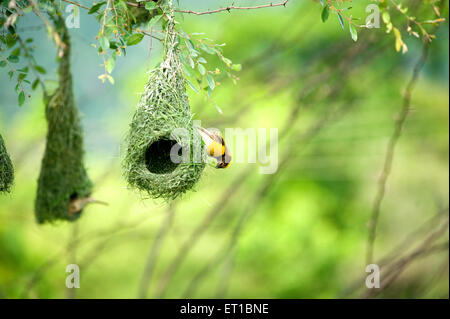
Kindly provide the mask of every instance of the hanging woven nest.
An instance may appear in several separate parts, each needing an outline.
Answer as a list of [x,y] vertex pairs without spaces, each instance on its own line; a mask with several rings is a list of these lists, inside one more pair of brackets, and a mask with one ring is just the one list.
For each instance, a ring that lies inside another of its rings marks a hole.
[[91,193],[92,183],[88,177],[83,164],[84,151],[82,131],[78,111],[75,105],[72,84],[72,76],[70,68],[70,39],[63,20],[59,19],[58,27],[60,31],[61,39],[64,45],[59,63],[59,84],[54,94],[48,98],[45,109],[48,128],[45,151],[42,163],[38,184],[37,196],[35,204],[35,212],[38,223],[48,222],[60,219],[72,221],[77,219],[81,214],[82,210],[74,212],[69,209],[69,205],[75,200],[88,197]]
[[[172,11],[168,21],[166,38],[164,44],[164,58],[160,66],[150,72],[149,78],[132,121],[127,139],[127,151],[123,164],[125,176],[129,185],[147,194],[152,198],[174,199],[180,195],[193,188],[201,176],[205,165],[204,155],[200,155],[200,160],[193,155],[199,144],[194,145],[194,141],[201,141],[201,137],[194,127],[187,94],[181,68],[181,64],[176,51],[176,36]],[[170,154],[173,147],[187,151],[189,159],[180,163],[173,163]],[[179,129],[184,130],[185,134],[172,134]]]
[[12,163],[8,153],[3,139],[0,134],[0,193],[9,192],[13,183],[14,177],[14,171]]

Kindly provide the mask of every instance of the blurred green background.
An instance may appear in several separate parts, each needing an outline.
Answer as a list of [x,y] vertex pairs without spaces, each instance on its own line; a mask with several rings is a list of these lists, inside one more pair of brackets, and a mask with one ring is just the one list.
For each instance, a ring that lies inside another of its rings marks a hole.
[[[218,43],[226,43],[225,55],[243,66],[237,86],[225,77],[213,94],[213,100],[223,112],[188,88],[192,110],[205,127],[279,128],[279,169],[275,175],[260,175],[258,164],[233,163],[226,171],[208,167],[196,189],[170,205],[163,202],[142,199],[141,195],[127,188],[120,169],[124,137],[147,78],[146,72],[160,61],[161,51],[155,40],[151,51],[148,37],[136,47],[130,47],[126,57],[118,58],[114,86],[96,79],[102,72],[101,59],[91,46],[99,27],[93,17],[81,12],[81,29],[72,29],[74,86],[77,103],[83,115],[87,168],[95,184],[95,197],[107,202],[110,206],[90,205],[76,224],[62,223],[40,226],[36,224],[33,211],[38,174],[45,144],[46,125],[41,95],[39,91],[19,109],[12,82],[5,73],[0,73],[0,127],[16,169],[14,192],[0,198],[0,298],[132,298],[141,297],[186,298],[313,298],[360,297],[365,295],[365,259],[369,220],[389,139],[394,129],[394,122],[403,102],[402,95],[421,50],[420,39],[405,37],[410,52],[403,55],[394,51],[394,37],[382,28],[360,31],[358,43],[353,42],[347,29],[342,31],[334,14],[326,24],[320,21],[321,6],[315,1],[293,1],[286,7],[199,16],[185,16],[181,23],[186,32],[203,32]],[[376,297],[417,298],[449,298],[448,231],[449,167],[448,22],[439,28],[428,59],[413,95],[410,112],[397,148],[381,211],[375,249],[375,261],[381,265],[382,280],[395,273],[397,261],[408,261],[389,286],[376,293]],[[29,19],[23,26],[31,36],[38,37],[37,58],[48,69],[47,80],[56,80],[55,52],[38,20]],[[74,263],[81,266],[81,289],[70,290],[65,288],[66,266]],[[199,10],[224,6],[224,1],[180,1],[183,8]],[[429,249],[418,256],[414,255],[441,226],[445,228],[431,243],[443,249]],[[363,3],[358,3],[353,10],[365,18]],[[447,9],[442,15],[448,19]]]

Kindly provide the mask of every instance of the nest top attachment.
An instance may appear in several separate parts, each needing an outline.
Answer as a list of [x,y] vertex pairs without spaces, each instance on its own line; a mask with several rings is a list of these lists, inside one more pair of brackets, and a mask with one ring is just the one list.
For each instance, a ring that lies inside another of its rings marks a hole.
[[0,134],[0,193],[9,192],[13,183],[14,177],[14,171],[13,166],[8,153],[3,139]]
[[[128,146],[126,155],[123,162],[123,166],[126,179],[129,185],[142,191],[152,198],[174,199],[194,187],[201,176],[205,165],[204,155],[200,155],[200,158],[195,158],[195,152],[201,144],[201,137],[194,127],[184,80],[181,70],[181,64],[176,51],[176,34],[174,28],[173,12],[169,17],[164,45],[164,58],[160,66],[150,72],[149,78],[132,121],[127,139]],[[188,155],[188,160],[178,163],[170,157],[175,150]]]

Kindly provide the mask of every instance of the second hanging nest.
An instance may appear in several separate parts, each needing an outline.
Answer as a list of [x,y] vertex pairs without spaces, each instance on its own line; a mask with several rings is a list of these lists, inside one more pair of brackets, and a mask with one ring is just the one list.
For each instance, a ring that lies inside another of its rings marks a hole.
[[84,151],[83,135],[78,112],[74,99],[70,61],[70,41],[68,32],[63,19],[59,15],[55,22],[58,32],[64,45],[61,52],[62,56],[59,61],[59,82],[58,87],[53,95],[47,98],[45,110],[48,127],[45,152],[42,162],[35,205],[36,220],[41,223],[57,220],[65,220],[74,221],[81,215],[82,209],[72,211],[71,204],[75,201],[88,197],[91,193],[92,183],[88,176],[83,163]]
[[0,134],[0,193],[6,192],[10,192],[13,183],[14,177],[14,171],[12,163],[8,153],[3,139]]
[[[201,139],[193,124],[193,116],[191,112],[185,86],[185,80],[182,74],[180,61],[176,49],[177,38],[174,27],[173,15],[169,15],[164,46],[164,58],[160,66],[150,72],[149,78],[132,121],[127,139],[127,151],[123,164],[126,179],[130,186],[137,188],[153,198],[174,199],[192,188],[201,177],[205,164],[203,153],[198,152],[194,155],[198,148]],[[189,156],[189,161],[174,163],[171,159],[170,154],[173,147],[184,150]],[[172,134],[179,129],[183,130],[186,134]]]

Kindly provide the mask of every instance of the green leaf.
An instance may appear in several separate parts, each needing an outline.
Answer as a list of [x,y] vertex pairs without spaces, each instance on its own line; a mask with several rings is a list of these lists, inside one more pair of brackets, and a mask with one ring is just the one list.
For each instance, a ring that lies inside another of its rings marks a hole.
[[99,2],[101,3],[94,4],[90,9],[88,12],[88,14],[93,14],[97,12],[101,7],[101,6],[105,4],[107,2]]
[[385,24],[389,24],[391,21],[391,20],[389,12],[385,11],[384,11],[382,15],[382,19]]
[[328,20],[329,14],[329,8],[327,4],[323,9],[321,14],[321,18],[323,22],[326,22]]
[[107,74],[101,74],[103,75],[99,75],[98,78],[99,79],[103,82],[101,83],[105,83],[105,82],[107,78]]
[[233,62],[229,59],[225,57],[223,57],[221,58],[224,63],[228,66],[230,67],[232,63]]
[[23,92],[22,90],[18,96],[18,100],[19,106],[22,106],[24,104],[25,100],[25,95],[24,90]]
[[18,63],[19,61],[19,57],[14,55],[10,55],[7,59],[9,62],[14,63]]
[[183,64],[183,70],[184,74],[188,77],[193,77],[192,73],[189,71],[188,66],[189,65]]
[[40,82],[38,78],[33,82],[32,87],[32,88],[34,91],[37,87],[39,83]]
[[127,46],[130,46],[135,45],[142,41],[144,34],[138,33],[136,33],[129,37],[127,41]]
[[148,25],[148,29],[149,29],[161,19],[162,15],[156,15],[158,16],[154,16],[149,22]]
[[400,31],[395,27],[392,29],[394,30],[394,34],[396,39],[395,44],[395,48],[398,53],[402,48],[405,53],[407,50],[407,48],[402,39],[402,36]]
[[189,63],[190,67],[193,69],[195,69],[195,63],[193,59],[192,59],[190,55],[187,56]]
[[344,21],[344,20],[341,14],[339,12],[338,15],[338,19],[341,26],[343,30],[345,30]]
[[108,77],[107,77],[109,82],[113,85],[115,84],[115,79],[113,77],[108,75]]
[[195,87],[193,83],[186,79],[186,81],[188,84],[194,91],[195,92],[198,94],[199,92],[196,87]]
[[103,51],[107,51],[109,48],[109,41],[107,37],[103,36],[102,35],[99,39],[100,45]]
[[196,50],[194,48],[194,45],[190,39],[186,39],[185,41],[186,45],[190,51]]
[[145,7],[146,9],[150,11],[151,10],[155,9],[156,7],[156,3],[152,2],[146,2]]
[[196,58],[194,57],[198,57],[199,56],[199,52],[195,50],[190,50],[192,51],[189,51],[190,56]]
[[108,73],[112,73],[113,70],[115,66],[115,62],[114,59],[111,58],[107,60],[106,65],[106,69]]
[[110,48],[115,50],[118,49],[118,43],[114,41],[110,41]]
[[4,67],[8,64],[6,62],[2,60],[1,62],[0,60],[0,67]]
[[216,51],[210,47],[206,45],[203,42],[200,46],[201,49],[205,52],[212,55],[212,54],[216,54]]
[[241,71],[242,67],[242,65],[240,64],[233,64],[231,67],[232,70],[237,72]]
[[42,74],[46,74],[46,71],[42,66],[36,65],[35,64],[34,68],[36,71]]
[[21,48],[19,47],[15,49],[11,52],[11,54],[9,55],[15,56],[19,56],[21,51]]
[[17,38],[10,34],[9,33],[6,37],[6,44],[8,48],[10,48],[14,46],[17,42]]
[[209,88],[212,90],[214,90],[215,86],[215,81],[213,77],[209,74],[208,73],[206,77],[208,84]]
[[201,75],[205,75],[206,71],[205,67],[201,64],[197,64],[199,65],[197,66],[199,71]]
[[350,24],[349,29],[351,34],[352,40],[356,42],[358,39],[357,31],[354,25],[352,24]]

